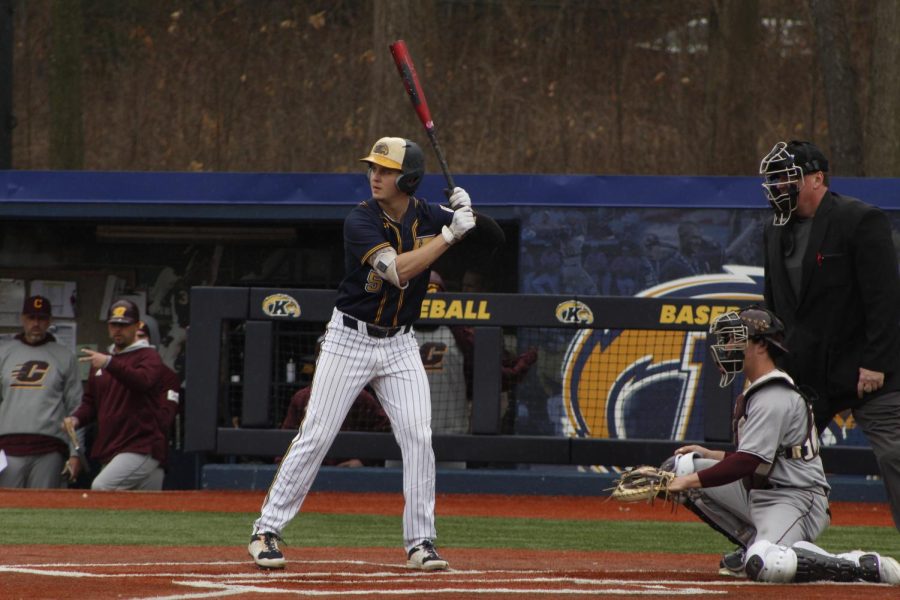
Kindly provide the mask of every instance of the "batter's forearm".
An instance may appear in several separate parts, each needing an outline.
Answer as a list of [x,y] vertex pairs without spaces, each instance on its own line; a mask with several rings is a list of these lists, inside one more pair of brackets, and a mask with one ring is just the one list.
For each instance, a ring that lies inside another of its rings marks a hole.
[[396,263],[397,272],[402,285],[422,272],[437,260],[450,247],[441,235],[437,235],[421,247],[410,252],[405,252],[397,256]]

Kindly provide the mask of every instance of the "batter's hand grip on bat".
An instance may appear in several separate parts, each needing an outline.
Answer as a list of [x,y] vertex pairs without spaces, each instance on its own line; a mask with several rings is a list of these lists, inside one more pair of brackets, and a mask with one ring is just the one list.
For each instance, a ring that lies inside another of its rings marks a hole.
[[390,45],[390,50],[413,106],[419,118],[426,130],[433,130],[433,123],[427,101],[421,86],[410,54],[404,40],[398,40]]

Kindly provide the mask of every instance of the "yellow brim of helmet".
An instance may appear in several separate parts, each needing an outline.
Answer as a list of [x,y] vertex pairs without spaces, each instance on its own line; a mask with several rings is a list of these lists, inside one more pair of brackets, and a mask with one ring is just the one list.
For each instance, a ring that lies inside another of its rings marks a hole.
[[381,155],[370,154],[370,155],[364,158],[360,159],[361,162],[365,162],[377,164],[384,167],[397,170],[402,170],[402,165],[391,159],[385,156]]

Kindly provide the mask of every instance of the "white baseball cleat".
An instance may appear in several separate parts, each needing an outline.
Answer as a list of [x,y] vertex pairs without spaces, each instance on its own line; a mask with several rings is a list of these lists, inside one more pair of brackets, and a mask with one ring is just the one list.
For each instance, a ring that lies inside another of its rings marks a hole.
[[439,556],[431,540],[425,540],[411,549],[408,554],[408,559],[406,565],[407,568],[428,571],[447,570],[449,566],[448,562]]
[[248,551],[251,556],[259,567],[266,569],[284,569],[286,562],[283,555],[277,544],[281,540],[275,533],[265,532],[267,533],[254,534],[248,546]]
[[893,585],[900,585],[900,563],[893,558],[879,555],[879,574],[881,582]]

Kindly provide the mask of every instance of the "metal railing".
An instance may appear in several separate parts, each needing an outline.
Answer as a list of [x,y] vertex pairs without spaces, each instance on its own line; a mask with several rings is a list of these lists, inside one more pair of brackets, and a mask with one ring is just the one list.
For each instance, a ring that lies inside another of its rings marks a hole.
[[[657,298],[585,297],[509,294],[445,294],[430,294],[423,305],[421,324],[468,325],[474,327],[471,434],[433,434],[433,444],[437,460],[560,465],[616,465],[657,464],[687,440],[718,449],[729,449],[732,390],[718,387],[719,374],[709,361],[707,352],[698,352],[694,371],[699,373],[692,392],[702,401],[702,410],[695,409],[692,438],[666,439],[548,435],[504,435],[500,433],[500,374],[503,327],[553,328],[572,336],[581,331],[607,333],[609,329],[686,332],[701,340],[712,317],[740,303],[723,300]],[[187,354],[184,450],[222,456],[236,455],[266,457],[282,455],[296,431],[274,429],[270,408],[273,383],[273,330],[276,322],[307,322],[324,324],[331,318],[336,292],[328,290],[219,287],[194,287],[191,292],[190,331]],[[223,366],[225,324],[236,321],[243,323],[241,427],[234,427],[220,418],[230,374]],[[400,459],[400,451],[391,433],[340,432],[328,456],[368,459]],[[832,446],[822,450],[828,473],[878,474],[877,465],[870,447]]]

